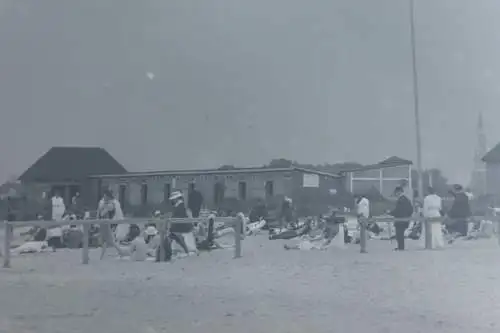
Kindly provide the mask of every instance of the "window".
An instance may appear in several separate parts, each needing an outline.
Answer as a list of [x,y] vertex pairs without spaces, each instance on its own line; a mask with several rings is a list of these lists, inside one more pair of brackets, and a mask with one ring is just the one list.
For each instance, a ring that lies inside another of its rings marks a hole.
[[169,201],[169,200],[171,193],[171,185],[170,183],[166,183],[165,185],[164,183],[164,203],[170,202]]
[[265,185],[265,189],[266,197],[270,197],[274,196],[274,185],[273,181],[267,181]]
[[239,199],[242,200],[246,200],[247,196],[247,186],[246,182],[242,181],[240,181],[238,185],[238,191]]
[[125,209],[126,203],[127,202],[126,195],[127,185],[125,184],[120,184],[119,189],[119,201],[122,207],[122,209]]
[[142,184],[141,191],[141,203],[142,205],[146,205],[148,201],[148,185],[146,184]]

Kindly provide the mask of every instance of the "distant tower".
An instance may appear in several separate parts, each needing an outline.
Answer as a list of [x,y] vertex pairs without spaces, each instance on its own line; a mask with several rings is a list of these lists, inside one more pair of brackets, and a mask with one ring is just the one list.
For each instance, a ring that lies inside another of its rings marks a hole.
[[475,150],[474,161],[474,169],[472,173],[471,182],[471,189],[474,195],[478,196],[486,194],[486,170],[485,165],[482,159],[487,153],[486,139],[483,126],[483,120],[482,113],[479,114],[477,129],[477,145]]

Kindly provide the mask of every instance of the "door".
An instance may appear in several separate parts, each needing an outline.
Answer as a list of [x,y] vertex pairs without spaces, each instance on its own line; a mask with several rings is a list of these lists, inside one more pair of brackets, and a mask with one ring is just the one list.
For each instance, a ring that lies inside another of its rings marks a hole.
[[127,202],[126,193],[127,195],[127,185],[125,184],[120,184],[119,189],[118,199],[120,203],[122,209],[124,213],[126,212]]
[[224,200],[225,190],[225,185],[221,182],[216,182],[214,186],[214,203],[216,207],[219,207],[223,200]]

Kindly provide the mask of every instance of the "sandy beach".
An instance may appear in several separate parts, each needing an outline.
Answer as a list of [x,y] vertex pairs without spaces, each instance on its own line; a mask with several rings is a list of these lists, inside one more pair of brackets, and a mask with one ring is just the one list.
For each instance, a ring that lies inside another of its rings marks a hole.
[[334,248],[327,251],[284,251],[282,241],[268,241],[264,235],[245,239],[242,258],[233,260],[231,250],[222,250],[187,258],[170,263],[132,262],[110,256],[99,262],[97,251],[91,252],[91,263],[86,266],[80,263],[81,251],[67,250],[12,257],[12,268],[0,270],[0,291],[2,298],[0,313],[0,332],[72,333],[77,332],[138,332],[142,333],[167,332],[221,332],[385,332],[498,332],[500,328],[500,289],[499,246],[494,239],[459,243],[443,251],[421,251],[416,243],[409,243],[407,253],[392,252],[394,245],[387,241],[369,241],[369,254],[359,254],[359,246],[351,245],[344,250]]

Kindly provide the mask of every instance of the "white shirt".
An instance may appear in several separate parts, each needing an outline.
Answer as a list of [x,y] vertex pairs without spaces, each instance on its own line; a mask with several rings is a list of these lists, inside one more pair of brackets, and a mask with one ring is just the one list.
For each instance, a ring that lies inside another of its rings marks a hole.
[[141,237],[136,237],[131,243],[131,259],[134,261],[145,261],[147,258],[148,251],[148,247],[143,238]]
[[101,199],[98,206],[99,213],[103,210],[104,210],[106,205],[110,205],[114,207],[115,213],[113,219],[114,220],[120,220],[124,219],[123,211],[122,211],[120,203],[117,199],[113,199],[108,202],[106,202],[102,199]]
[[63,198],[54,196],[51,200],[52,202],[52,219],[55,220],[61,220],[63,215],[64,215],[65,210],[65,206]]
[[441,217],[442,202],[441,198],[438,195],[434,194],[430,194],[424,198],[423,211],[424,218],[425,217],[431,218],[434,217]]
[[357,205],[357,212],[358,216],[361,216],[365,218],[369,218],[370,214],[370,203],[368,199],[363,197],[359,202]]

